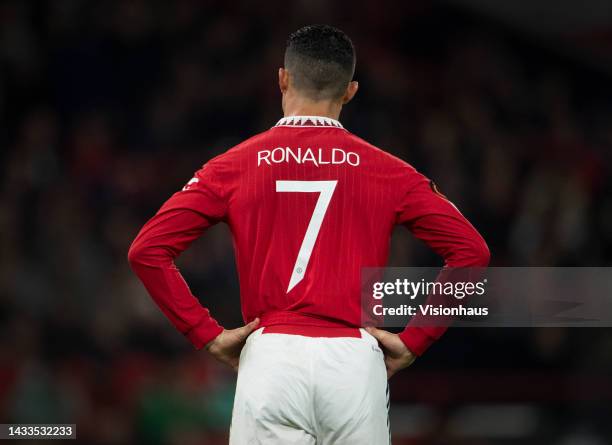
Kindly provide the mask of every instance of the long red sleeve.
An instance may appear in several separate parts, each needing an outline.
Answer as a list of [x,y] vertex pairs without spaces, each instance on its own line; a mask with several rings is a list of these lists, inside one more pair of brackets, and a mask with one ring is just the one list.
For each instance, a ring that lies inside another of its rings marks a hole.
[[[414,174],[415,182],[409,186],[409,190],[398,213],[397,223],[406,225],[415,237],[423,241],[434,251],[443,257],[446,267],[452,268],[463,267],[484,267],[488,265],[490,254],[487,246],[483,238],[450,201],[437,192],[435,185],[425,177],[419,174]],[[442,336],[447,329],[447,326],[412,326],[410,322],[400,336],[410,351],[417,355],[423,354],[431,344]]]
[[198,172],[193,181],[182,191],[175,194],[166,202],[155,216],[145,224],[131,246],[128,255],[129,263],[154,300],[173,325],[191,341],[195,348],[200,349],[224,330],[194,296],[174,263],[174,259],[182,252],[209,227],[221,219],[225,212],[225,204],[213,186],[209,172],[205,169]]

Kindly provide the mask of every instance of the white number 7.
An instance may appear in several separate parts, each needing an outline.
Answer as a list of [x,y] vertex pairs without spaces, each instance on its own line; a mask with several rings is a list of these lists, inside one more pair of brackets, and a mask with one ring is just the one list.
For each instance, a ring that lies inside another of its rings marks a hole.
[[337,180],[329,181],[292,181],[278,180],[276,183],[276,192],[319,192],[320,194],[316,204],[299,251],[293,270],[287,290],[287,294],[303,279],[323,220],[337,183]]

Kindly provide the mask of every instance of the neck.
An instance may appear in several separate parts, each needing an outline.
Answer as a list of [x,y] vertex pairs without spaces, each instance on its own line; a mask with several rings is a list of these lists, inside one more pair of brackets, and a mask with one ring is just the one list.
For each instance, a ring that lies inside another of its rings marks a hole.
[[327,117],[338,121],[342,106],[341,102],[332,101],[313,101],[309,99],[294,95],[287,94],[283,99],[283,105],[284,117],[299,116],[312,116]]

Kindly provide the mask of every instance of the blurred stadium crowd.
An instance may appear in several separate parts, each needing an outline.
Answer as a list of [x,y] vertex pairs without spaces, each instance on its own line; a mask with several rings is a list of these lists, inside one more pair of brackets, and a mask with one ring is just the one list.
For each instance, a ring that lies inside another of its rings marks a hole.
[[[5,1],[0,4],[0,284],[0,422],[77,422],[77,436],[91,444],[223,444],[231,411],[235,376],[190,348],[162,316],[129,269],[125,258],[131,241],[144,221],[207,160],[251,135],[271,127],[282,115],[276,79],[288,33],[309,22],[329,22],[344,28],[357,47],[360,92],[340,118],[349,130],[405,159],[434,180],[480,230],[491,247],[493,265],[609,266],[612,256],[612,110],[610,78],[480,19],[428,2],[385,8],[371,2],[203,2],[183,0],[174,2]],[[456,436],[452,420],[466,415],[465,400],[455,400],[450,388],[458,375],[474,377],[461,380],[480,401],[533,403],[520,444],[608,443],[611,392],[578,393],[571,383],[577,374],[589,380],[612,372],[612,332],[608,330],[454,330],[393,383],[397,409],[395,443],[505,444],[514,438]],[[226,227],[215,227],[178,262],[193,289],[221,322],[233,327],[241,323],[231,241]],[[401,230],[395,237],[391,265],[437,265],[441,262]],[[416,414],[400,410],[414,401],[429,409],[430,426],[418,438],[403,424]],[[554,396],[530,400],[530,391],[556,380]],[[519,373],[524,377],[518,400],[507,395],[517,389],[502,378]],[[479,388],[478,375],[500,376]],[[508,386],[496,396],[485,397],[499,386]],[[417,386],[431,388],[412,397]]]

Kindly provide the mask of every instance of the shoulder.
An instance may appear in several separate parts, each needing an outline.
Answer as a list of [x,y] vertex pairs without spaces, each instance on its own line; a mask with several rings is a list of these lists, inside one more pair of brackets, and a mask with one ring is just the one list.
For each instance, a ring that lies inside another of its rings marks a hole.
[[363,151],[369,155],[384,167],[395,170],[401,171],[407,174],[416,173],[416,169],[406,161],[376,146],[362,138],[352,133],[347,132],[347,137],[352,144],[359,147]]
[[258,148],[268,137],[269,130],[254,135],[234,146],[228,149],[224,152],[215,156],[204,163],[202,167],[203,170],[213,170],[217,172],[221,172],[238,168],[252,150]]

